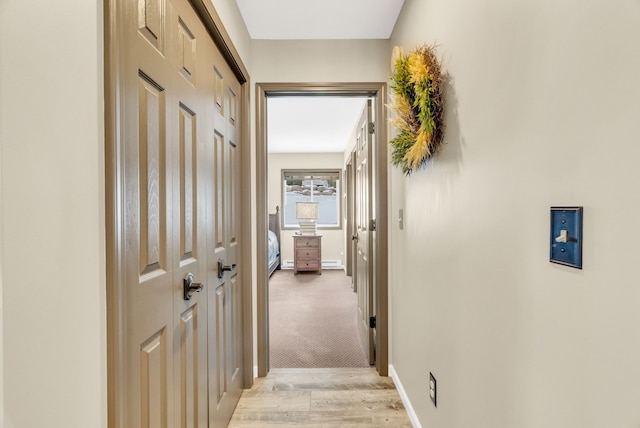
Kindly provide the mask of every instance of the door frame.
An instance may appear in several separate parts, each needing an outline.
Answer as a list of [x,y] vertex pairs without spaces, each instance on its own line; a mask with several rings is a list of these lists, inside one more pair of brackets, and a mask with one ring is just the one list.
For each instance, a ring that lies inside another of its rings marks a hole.
[[267,250],[268,211],[267,152],[266,104],[268,96],[365,96],[374,97],[375,143],[373,149],[374,216],[377,229],[372,235],[373,243],[374,282],[376,325],[376,369],[381,376],[388,376],[388,190],[388,158],[386,115],[387,84],[382,82],[320,83],[281,82],[283,83],[256,83],[255,95],[256,109],[256,180],[257,280],[257,354],[258,377],[265,377],[269,371],[269,313]]
[[346,198],[345,202],[346,206],[344,211],[345,215],[345,220],[344,224],[345,230],[345,269],[347,276],[351,276],[352,282],[352,289],[356,291],[355,283],[354,281],[355,277],[353,269],[354,253],[353,249],[354,245],[353,234],[354,215],[355,187],[355,179],[354,166],[355,164],[354,153],[352,150],[344,167],[345,175],[344,185],[346,190]]
[[[125,142],[123,136],[122,101],[129,94],[123,93],[122,77],[124,72],[123,47],[126,42],[125,34],[117,29],[124,12],[118,5],[118,0],[104,0],[104,43],[105,155],[106,269],[106,284],[107,372],[108,428],[124,427],[126,415],[124,362],[127,328],[124,308],[126,304],[124,285],[125,238],[123,226],[126,214],[123,180],[123,149]],[[250,81],[249,74],[211,2],[204,0],[188,0],[224,58],[241,85],[241,101],[240,116],[241,120],[240,139],[243,144],[241,159],[241,177],[240,190],[241,208],[240,229],[246,231],[251,229],[251,163],[250,130]],[[243,294],[242,309],[244,360],[244,388],[250,388],[253,383],[252,263],[252,245],[250,233],[244,232],[241,254],[243,262],[239,267],[243,280]]]

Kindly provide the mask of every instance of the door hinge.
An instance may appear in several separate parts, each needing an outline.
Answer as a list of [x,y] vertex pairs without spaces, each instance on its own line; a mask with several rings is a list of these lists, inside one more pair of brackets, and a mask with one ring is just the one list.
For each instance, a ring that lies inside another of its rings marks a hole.
[[376,220],[374,219],[370,219],[369,222],[369,231],[376,231]]
[[369,327],[372,328],[376,328],[376,316],[371,316],[369,319]]
[[375,132],[375,123],[373,122],[369,122],[368,125],[368,130],[369,134],[374,134]]

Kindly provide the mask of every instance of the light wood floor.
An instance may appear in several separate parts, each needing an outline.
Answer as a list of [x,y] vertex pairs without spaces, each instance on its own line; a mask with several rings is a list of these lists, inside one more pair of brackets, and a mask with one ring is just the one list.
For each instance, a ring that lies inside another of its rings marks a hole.
[[379,377],[374,369],[366,368],[333,369],[272,369],[266,378],[257,378],[252,389],[244,391],[229,425],[229,428],[284,427],[327,427],[354,428],[377,427],[412,427],[411,423],[391,377]]

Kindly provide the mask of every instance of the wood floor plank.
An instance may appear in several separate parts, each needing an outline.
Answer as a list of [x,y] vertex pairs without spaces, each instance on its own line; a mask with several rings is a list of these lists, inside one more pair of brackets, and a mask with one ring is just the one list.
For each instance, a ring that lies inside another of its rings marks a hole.
[[388,411],[375,411],[365,414],[360,411],[343,412],[325,411],[312,411],[308,412],[281,412],[247,413],[236,415],[232,418],[229,428],[250,428],[273,427],[318,427],[329,428],[333,427],[348,428],[362,428],[383,427],[408,428],[413,427],[406,415],[393,414]]
[[242,396],[236,408],[236,412],[257,411],[275,411],[279,412],[286,411],[310,411],[310,391],[273,391],[268,394],[256,393],[252,391],[244,391]]
[[263,428],[273,427],[340,428],[407,427],[412,426],[398,393],[391,378],[381,377],[372,369],[304,369],[298,370],[282,369],[273,371],[265,378],[257,378],[252,389],[244,391],[230,424],[230,428]]
[[370,367],[362,368],[355,367],[351,368],[273,368],[270,370],[270,374],[298,374],[302,373],[321,374],[323,373],[328,374],[347,374],[345,373],[354,374],[377,373],[374,368]]
[[311,391],[311,410],[335,411],[354,410],[405,410],[402,402],[396,390],[359,390],[353,391]]
[[317,374],[307,374],[303,373],[295,374],[283,374],[273,379],[269,379],[252,388],[257,391],[263,391],[270,390],[274,391],[297,390],[349,390],[372,389],[396,389],[391,378],[382,378],[374,372],[373,373],[361,374],[340,373],[336,374],[327,373]]

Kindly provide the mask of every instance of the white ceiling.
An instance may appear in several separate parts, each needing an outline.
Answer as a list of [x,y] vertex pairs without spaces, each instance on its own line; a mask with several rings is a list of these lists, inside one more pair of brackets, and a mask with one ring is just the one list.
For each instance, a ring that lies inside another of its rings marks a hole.
[[389,39],[404,1],[403,0],[242,0],[236,0],[249,33],[252,39]]
[[[389,39],[405,0],[236,0],[242,16],[252,39],[280,40],[287,39],[307,40],[312,39]],[[353,131],[364,104],[364,98],[314,97],[267,98],[267,139],[268,149],[270,153],[297,152],[309,153],[328,152],[343,152]]]
[[312,96],[308,97],[298,96],[294,97],[267,97],[267,144],[269,153],[304,153],[343,152],[354,130],[365,103],[365,98],[352,98]]

